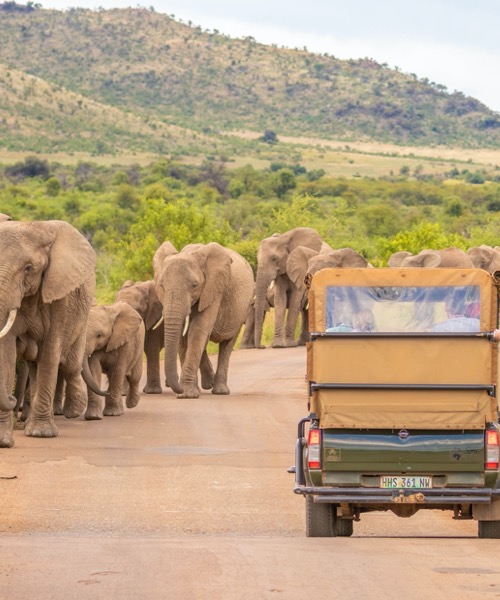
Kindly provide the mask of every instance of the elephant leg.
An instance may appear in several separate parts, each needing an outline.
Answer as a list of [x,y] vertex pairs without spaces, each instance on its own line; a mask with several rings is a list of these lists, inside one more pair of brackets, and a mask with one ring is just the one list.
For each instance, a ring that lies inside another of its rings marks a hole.
[[[88,400],[85,415],[85,420],[103,420],[102,403],[101,397],[93,392],[89,387],[88,389]],[[102,368],[99,361],[95,356],[91,356],[89,360],[89,367],[93,380],[99,385],[101,384],[102,374]]]
[[17,416],[20,410],[22,410],[25,395],[28,388],[29,374],[29,366],[25,360],[20,360],[16,362],[16,382],[15,386],[14,395],[17,401],[14,411],[15,416]]
[[163,340],[164,336],[163,327],[160,327],[156,330],[147,330],[145,334],[144,348],[146,356],[147,374],[146,384],[143,390],[144,393],[153,394],[161,394],[162,390],[160,374],[160,353],[163,346]]
[[244,332],[241,340],[240,349],[246,349],[255,348],[255,309],[252,303],[248,310],[244,327]]
[[[83,351],[75,347],[63,365],[63,369],[66,383],[64,409],[63,415],[67,418],[78,418],[86,409],[88,400],[87,387],[81,375],[82,369],[82,361]],[[84,344],[84,340],[80,340],[79,344]]]
[[133,366],[130,373],[127,377],[129,384],[129,392],[126,399],[126,404],[127,408],[134,408],[138,403],[140,399],[140,395],[139,386],[142,375],[143,368],[142,363],[142,357],[141,355]]
[[[26,436],[35,437],[57,437],[58,431],[53,418],[53,402],[58,374],[60,353],[57,348],[50,345],[43,348],[40,358],[37,363],[36,372],[36,383],[34,391],[32,389],[32,403],[26,423],[24,431]],[[57,355],[57,361],[53,358]]]
[[200,389],[198,385],[198,369],[200,368],[203,355],[205,353],[209,335],[204,331],[211,331],[212,327],[206,323],[200,322],[198,325],[193,318],[187,334],[187,343],[185,337],[180,346],[180,351],[182,370],[180,382],[183,392],[177,395],[178,398],[198,398],[200,394]]
[[58,374],[57,382],[56,387],[54,399],[53,408],[54,415],[63,415],[64,413],[63,409],[64,401],[65,382],[65,378],[61,368],[60,367]]
[[215,378],[214,386],[212,390],[212,394],[222,395],[226,395],[230,394],[230,390],[227,384],[228,371],[230,356],[236,340],[236,337],[222,341],[219,345],[219,349],[217,367]]
[[286,299],[286,289],[283,283],[277,279],[275,287],[275,306],[274,310],[275,322],[274,335],[271,346],[275,348],[287,347],[285,336]]
[[28,379],[26,388],[24,393],[24,397],[22,403],[22,410],[20,419],[23,423],[27,420],[29,415],[31,406],[31,402],[34,392],[36,388],[37,372],[37,364],[31,361],[27,361],[28,375]]
[[298,346],[303,346],[307,344],[310,340],[309,328],[308,317],[308,309],[304,308],[301,312],[301,332],[298,341]]
[[213,388],[215,375],[211,361],[205,348],[202,356],[200,364],[201,380],[201,384],[202,388],[208,390]]
[[[106,371],[109,379],[109,386],[105,398],[103,414],[105,416],[121,416],[124,412],[124,405],[122,397],[123,380],[127,380],[128,385],[130,383],[126,377],[126,369],[121,364],[117,364],[113,367],[111,367]],[[127,396],[130,392],[130,384],[128,389]]]
[[286,347],[293,347],[297,346],[297,342],[295,339],[295,332],[301,306],[303,294],[302,290],[294,290],[290,292],[286,319],[285,336],[285,343]]

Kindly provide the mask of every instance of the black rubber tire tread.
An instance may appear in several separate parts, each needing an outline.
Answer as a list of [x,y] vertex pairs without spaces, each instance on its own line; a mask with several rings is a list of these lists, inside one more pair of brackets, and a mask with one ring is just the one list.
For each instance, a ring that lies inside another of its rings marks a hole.
[[336,537],[336,528],[335,524],[336,520],[336,507],[326,503],[315,503],[313,497],[310,495],[306,495],[306,537]]
[[340,537],[348,537],[352,536],[353,532],[353,520],[351,519],[336,518],[336,535]]
[[485,539],[500,539],[500,521],[478,521],[478,537]]

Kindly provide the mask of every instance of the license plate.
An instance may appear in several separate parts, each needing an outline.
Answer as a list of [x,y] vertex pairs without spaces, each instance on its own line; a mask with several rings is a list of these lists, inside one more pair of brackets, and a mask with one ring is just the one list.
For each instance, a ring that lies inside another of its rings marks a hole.
[[432,488],[432,478],[423,476],[380,476],[380,488],[387,489],[428,489]]

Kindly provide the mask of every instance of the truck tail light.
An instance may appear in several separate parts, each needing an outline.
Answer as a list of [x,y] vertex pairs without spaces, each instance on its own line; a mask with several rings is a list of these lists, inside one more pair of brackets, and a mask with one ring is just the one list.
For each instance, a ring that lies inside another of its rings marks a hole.
[[309,469],[321,469],[321,439],[322,437],[320,429],[310,429],[308,437],[308,465]]
[[485,444],[486,448],[485,457],[485,469],[497,470],[499,467],[499,457],[500,453],[499,442],[499,434],[497,429],[491,429],[485,431]]

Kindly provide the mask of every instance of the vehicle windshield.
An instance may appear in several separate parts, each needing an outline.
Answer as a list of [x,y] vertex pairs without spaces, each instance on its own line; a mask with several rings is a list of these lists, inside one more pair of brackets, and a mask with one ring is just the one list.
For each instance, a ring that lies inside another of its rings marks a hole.
[[404,287],[400,286],[371,287],[355,286],[328,286],[326,292],[326,332],[464,332],[480,332],[480,287],[475,285],[461,286]]

